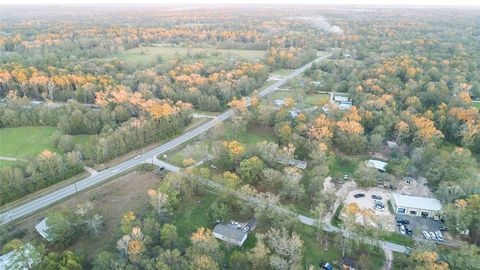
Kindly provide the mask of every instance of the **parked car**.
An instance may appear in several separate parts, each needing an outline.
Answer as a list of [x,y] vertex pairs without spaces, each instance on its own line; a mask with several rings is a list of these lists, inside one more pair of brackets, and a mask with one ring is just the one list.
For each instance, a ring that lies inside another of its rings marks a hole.
[[409,223],[409,221],[404,219],[396,218],[397,225],[398,224],[408,225]]
[[429,232],[430,236],[433,240],[437,240],[437,238],[434,232],[430,232],[430,234]]
[[442,226],[441,228],[440,226],[440,231],[448,231],[448,228],[446,226]]
[[404,225],[400,225],[400,228],[399,229],[401,234],[405,235],[406,233],[405,226]]
[[407,227],[405,227],[406,233],[407,235],[411,236],[413,233],[413,231]]
[[244,232],[247,232],[251,229],[249,228],[251,227],[247,226],[242,229]]
[[376,210],[383,211],[384,207],[379,205],[374,205],[374,209]]
[[344,181],[348,180],[348,176],[346,173],[343,177],[343,180],[346,180]]
[[354,198],[358,198],[365,197],[365,194],[363,193],[358,193],[354,195]]
[[440,240],[444,240],[444,238],[441,232],[440,231],[436,231],[435,233],[436,237]]
[[425,238],[429,240],[431,239],[430,234],[426,231],[424,231],[422,232]]
[[373,198],[371,199],[378,200],[382,200],[382,197],[378,195],[373,194],[375,195],[370,196]]

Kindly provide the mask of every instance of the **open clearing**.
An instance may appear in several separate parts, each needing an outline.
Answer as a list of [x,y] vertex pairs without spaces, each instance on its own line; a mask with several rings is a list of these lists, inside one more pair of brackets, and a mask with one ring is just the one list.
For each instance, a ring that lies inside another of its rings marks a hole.
[[40,153],[44,150],[49,150],[57,153],[60,150],[54,146],[52,142],[51,135],[56,131],[56,127],[18,127],[16,128],[4,128],[0,129],[0,156],[19,158],[24,158],[31,155],[35,155]]
[[[42,151],[47,150],[54,152],[61,153],[61,150],[54,146],[52,138],[52,134],[58,129],[54,127],[50,127],[36,126],[34,127],[27,127],[5,128],[0,129],[0,156],[12,158],[24,159],[30,156],[35,156],[41,153]],[[73,135],[73,140],[75,144],[83,144],[87,142],[91,135]],[[17,162],[13,161],[0,160],[0,167],[6,167],[14,165]]]
[[200,60],[209,63],[214,63],[225,62],[231,60],[235,60],[242,59],[250,61],[255,61],[264,57],[267,51],[259,50],[242,50],[226,49],[204,48],[171,47],[140,47],[128,50],[121,54],[116,55],[115,57],[126,62],[137,63],[149,63],[157,61],[157,56],[161,56],[165,60],[173,58],[176,56],[191,56],[192,60]]
[[117,235],[117,231],[120,225],[120,220],[125,212],[132,211],[138,214],[143,213],[148,206],[146,191],[150,188],[156,188],[161,181],[160,177],[153,173],[137,170],[113,180],[105,184],[62,202],[47,210],[42,211],[26,219],[19,224],[19,228],[28,230],[24,240],[41,240],[40,235],[36,232],[34,228],[37,223],[47,215],[48,211],[64,209],[70,209],[81,203],[88,201],[92,202],[97,210],[104,216],[105,226],[104,230],[100,237],[94,238],[88,235],[81,235],[78,240],[66,249],[77,251],[85,255],[90,258],[94,258],[96,254],[103,250],[107,250],[115,245]]

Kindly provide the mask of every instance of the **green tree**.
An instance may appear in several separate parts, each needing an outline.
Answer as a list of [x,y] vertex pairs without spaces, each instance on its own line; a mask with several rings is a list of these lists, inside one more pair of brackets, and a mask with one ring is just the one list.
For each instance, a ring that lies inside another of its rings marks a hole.
[[255,184],[259,181],[262,174],[262,170],[264,169],[264,162],[259,158],[255,156],[252,157],[244,160],[240,162],[240,166],[237,169],[238,174],[241,176],[242,180],[246,182],[246,183]]
[[167,247],[171,248],[175,246],[179,238],[177,232],[176,226],[175,226],[171,224],[164,224],[162,227],[160,234],[162,244]]

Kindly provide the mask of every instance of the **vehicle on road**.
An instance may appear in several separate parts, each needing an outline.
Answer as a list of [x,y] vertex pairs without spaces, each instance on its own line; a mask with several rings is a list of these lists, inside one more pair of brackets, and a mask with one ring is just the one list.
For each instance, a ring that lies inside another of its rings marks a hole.
[[373,194],[371,197],[373,198],[371,199],[378,200],[382,200],[382,197],[378,195]]
[[137,155],[134,159],[136,160],[142,157],[142,155]]
[[115,174],[119,172],[119,169],[116,169],[112,170],[112,173]]
[[358,198],[365,197],[365,194],[363,193],[358,193],[354,195],[354,198]]
[[421,232],[423,233],[424,237],[428,240],[430,240],[431,239],[430,234],[426,231]]

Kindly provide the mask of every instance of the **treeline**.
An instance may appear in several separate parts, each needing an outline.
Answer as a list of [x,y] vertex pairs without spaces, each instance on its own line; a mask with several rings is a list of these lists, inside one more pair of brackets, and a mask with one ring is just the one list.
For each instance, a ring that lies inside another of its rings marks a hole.
[[41,189],[57,183],[76,175],[83,171],[83,163],[78,152],[70,152],[63,155],[46,150],[35,157],[28,158],[26,162],[18,162],[18,165],[11,167],[6,167],[0,168],[0,205],[10,202]]
[[268,65],[275,69],[290,69],[297,68],[311,61],[316,58],[316,50],[310,49],[305,49],[293,47],[283,48],[271,47],[268,51],[267,57],[267,61]]

